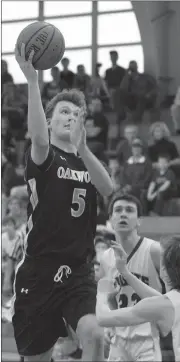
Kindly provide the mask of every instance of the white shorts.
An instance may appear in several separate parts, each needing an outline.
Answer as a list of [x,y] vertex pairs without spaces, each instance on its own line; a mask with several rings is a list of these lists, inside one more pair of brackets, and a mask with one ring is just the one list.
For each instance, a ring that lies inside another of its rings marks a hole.
[[133,339],[124,339],[117,335],[113,338],[113,342],[110,346],[110,351],[108,361],[117,361],[121,362],[136,361],[151,362],[155,361],[160,362],[162,361],[161,351],[160,349],[159,340],[155,341],[151,338],[144,339],[140,338],[140,340],[138,337]]

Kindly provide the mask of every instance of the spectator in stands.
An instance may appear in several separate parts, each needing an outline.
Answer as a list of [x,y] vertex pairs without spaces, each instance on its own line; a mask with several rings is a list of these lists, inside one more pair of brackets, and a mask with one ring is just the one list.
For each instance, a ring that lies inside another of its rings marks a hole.
[[175,175],[171,169],[169,169],[169,156],[165,154],[163,155],[163,154],[158,156],[158,161],[157,168],[154,172],[153,177],[148,189],[147,195],[147,199],[149,202],[149,211],[153,211],[153,214],[155,214],[163,216],[164,215],[165,205],[167,208],[167,206],[166,202],[172,198],[176,197],[177,195],[177,186],[176,179]]
[[100,76],[99,72],[100,68],[102,65],[101,63],[97,63],[96,66],[95,70],[95,74],[91,79],[91,97],[94,98],[99,98],[101,101],[104,107],[104,108],[108,109],[110,105],[110,96],[105,80]]
[[108,162],[107,158],[105,154],[104,134],[104,127],[99,120],[92,115],[88,115],[86,119],[85,124],[87,143],[87,144],[90,149],[97,158],[107,164]]
[[120,180],[121,190],[126,193],[129,193],[133,195],[141,201],[145,214],[146,212],[146,201],[145,203],[146,198],[147,190],[152,177],[152,164],[148,159],[143,153],[143,144],[141,139],[137,138],[132,141],[132,156],[125,162],[122,172],[121,170]]
[[180,86],[177,91],[177,93],[173,104],[171,108],[171,113],[174,125],[175,130],[177,134],[180,134]]
[[27,202],[27,197],[19,198],[15,197],[11,197],[8,204],[8,215],[11,215],[15,221],[16,227],[17,230],[25,221],[26,223],[27,216],[26,212]]
[[2,250],[1,248],[2,256],[2,271],[4,275],[4,271],[5,265],[7,261],[9,250],[11,246],[11,244],[15,237],[15,222],[12,216],[6,216],[3,221],[2,232]]
[[105,74],[105,78],[109,91],[111,92],[117,89],[120,85],[125,74],[125,69],[117,64],[118,58],[118,54],[116,50],[112,50],[114,51],[110,51],[110,58],[112,63],[112,67],[107,69]]
[[114,190],[114,191],[118,191],[120,188],[120,170],[122,169],[120,169],[118,161],[116,155],[111,155],[110,159],[109,160],[109,165],[108,165],[110,170],[112,182],[113,182]]
[[12,75],[8,72],[8,65],[6,61],[2,59],[1,62],[1,77],[2,93],[4,90],[3,88],[4,84],[9,83],[13,83],[13,79]]
[[123,78],[125,74],[125,69],[117,64],[118,58],[118,54],[116,50],[112,50],[114,51],[110,51],[110,58],[112,63],[112,67],[106,70],[105,76],[105,80],[107,84],[111,99],[111,100],[114,110],[116,110],[117,106],[117,92],[121,84]]
[[86,72],[84,65],[81,64],[77,66],[77,74],[75,75],[74,82],[74,88],[78,89],[83,92],[86,98],[86,100],[88,100],[91,93],[91,79],[89,75]]
[[16,142],[17,164],[23,164],[24,150],[24,146],[26,130],[27,107],[27,100],[26,96],[21,93],[16,85],[12,83],[6,83],[4,86],[4,97],[3,101],[2,114],[8,123],[10,130],[10,132],[14,138]]
[[92,116],[93,116],[94,120],[95,120],[95,124],[101,128],[101,132],[98,138],[103,144],[104,145],[104,149],[107,149],[108,137],[108,120],[105,115],[103,111],[103,108],[101,100],[97,98],[93,98],[89,104],[88,107],[88,114]]
[[71,89],[73,87],[75,74],[70,70],[69,69],[69,64],[70,62],[68,58],[64,57],[61,61],[61,63],[63,67],[63,71],[61,71],[61,80],[62,80],[67,84],[69,89]]
[[117,146],[116,152],[117,156],[117,159],[119,163],[119,166],[122,167],[132,154],[132,141],[136,138],[138,137],[138,133],[139,131],[138,126],[131,123],[127,123],[124,129],[124,140],[121,140]]
[[154,166],[155,167],[156,167],[159,155],[162,154],[167,154],[169,157],[169,166],[179,166],[180,164],[180,156],[179,156],[177,148],[174,142],[170,140],[170,132],[166,124],[162,122],[156,122],[151,126],[150,131],[151,140],[151,144],[148,149],[148,153],[151,160]]
[[146,109],[154,109],[156,104],[157,92],[157,84],[154,78],[148,74],[142,73],[142,74],[138,72],[138,67],[137,62],[133,60],[134,61],[130,61],[128,69],[121,83],[120,90],[120,95],[119,100],[121,107],[132,112],[133,116],[134,123],[139,123],[142,121],[142,117]]
[[4,155],[7,159],[12,160],[12,157],[16,157],[16,143],[15,139],[12,134],[10,127],[9,121],[6,117],[2,115],[1,124],[1,143],[2,151]]
[[44,105],[60,92],[64,89],[66,89],[68,88],[68,84],[64,81],[66,80],[61,79],[61,74],[60,69],[56,66],[57,67],[53,67],[51,70],[52,81],[45,84],[42,91],[42,95],[43,103]]
[[2,152],[1,158],[2,162],[1,167],[2,189],[2,191],[7,198],[10,194],[11,188],[15,187],[16,186],[23,185],[25,184],[24,177],[24,171],[23,167],[22,170],[21,174],[19,171],[19,167],[16,167],[16,158],[15,156],[10,158],[11,157],[7,158]]

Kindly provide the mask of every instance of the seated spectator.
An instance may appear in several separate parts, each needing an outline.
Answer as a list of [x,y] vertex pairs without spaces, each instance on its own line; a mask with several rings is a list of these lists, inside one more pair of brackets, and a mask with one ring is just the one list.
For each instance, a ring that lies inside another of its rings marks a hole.
[[177,187],[176,178],[173,172],[169,167],[169,156],[167,155],[159,155],[158,158],[157,168],[154,172],[153,177],[148,189],[147,195],[147,199],[149,202],[149,211],[153,211],[153,214],[157,214],[158,215],[163,216],[164,206],[165,208],[165,202],[170,199],[177,196]]
[[1,238],[2,243],[1,247],[2,257],[2,263],[1,268],[3,276],[4,277],[5,270],[9,252],[11,245],[14,240],[15,236],[15,223],[14,219],[10,216],[6,216],[3,221],[2,230],[2,240]]
[[13,83],[13,79],[12,75],[8,72],[8,66],[7,62],[3,59],[1,61],[1,79],[2,93],[4,90],[4,84],[9,83]]
[[177,91],[177,93],[173,104],[171,108],[171,113],[174,125],[175,130],[177,134],[180,134],[180,86]]
[[107,158],[105,154],[104,139],[104,137],[102,137],[104,131],[103,128],[93,116],[87,116],[85,123],[86,134],[87,144],[90,149],[95,156],[100,160],[106,163],[107,165],[108,161]]
[[120,170],[122,169],[120,169],[118,161],[116,156],[114,154],[114,157],[111,156],[109,160],[109,165],[108,165],[110,170],[112,182],[113,182],[114,190],[115,191],[119,190],[120,188]]
[[151,160],[154,166],[155,167],[156,167],[159,155],[162,154],[167,154],[169,157],[169,166],[170,166],[174,168],[174,166],[179,166],[180,164],[180,156],[179,156],[177,148],[174,142],[170,140],[170,132],[168,128],[165,123],[161,122],[157,122],[152,125],[150,129],[151,141],[152,144],[148,147],[148,153]]
[[6,158],[9,160],[15,159],[17,158],[16,153],[16,141],[14,137],[10,128],[9,122],[8,118],[4,117],[2,117],[1,122],[1,140],[2,152],[5,158]]
[[108,137],[108,120],[104,114],[101,100],[97,98],[93,98],[89,104],[88,107],[88,114],[94,118],[95,122],[95,124],[101,128],[101,132],[98,138],[103,143],[104,147],[104,149],[107,149]]
[[63,71],[61,71],[61,80],[63,80],[67,85],[69,89],[73,88],[75,74],[71,71],[69,69],[69,63],[70,63],[68,58],[63,58],[61,61],[61,63],[63,67]]
[[27,98],[21,93],[16,85],[12,83],[6,83],[4,86],[4,95],[2,111],[3,118],[7,121],[9,127],[9,131],[16,142],[16,149],[18,164],[23,164],[24,142],[26,130],[27,108]]
[[16,158],[12,157],[10,158],[9,156],[9,160],[2,152],[2,164],[1,168],[2,176],[2,190],[6,197],[8,197],[10,194],[11,188],[15,187],[16,186],[23,185],[25,184],[24,177],[24,168],[20,166],[17,167],[16,162]]
[[68,84],[64,81],[66,80],[61,79],[61,74],[60,69],[56,66],[55,68],[54,66],[51,70],[52,81],[44,84],[44,86],[42,92],[42,97],[43,103],[44,105],[60,92],[64,89],[66,89],[68,88]]
[[119,87],[125,74],[125,69],[117,64],[118,58],[118,54],[116,50],[112,50],[114,51],[110,51],[110,57],[112,65],[112,67],[107,69],[105,75],[105,80],[107,84],[110,95],[113,95],[114,93]]
[[119,166],[122,167],[132,154],[132,141],[136,138],[138,137],[138,127],[135,125],[130,123],[126,125],[124,129],[124,138],[123,142],[122,139],[117,146],[116,152],[117,156],[117,159],[119,163]]
[[144,154],[143,156],[143,145],[141,140],[137,138],[133,140],[132,145],[132,155],[126,162],[120,176],[120,180],[121,190],[126,193],[130,193],[141,201],[145,213],[146,211],[145,196],[147,192],[148,187],[152,177],[152,164]]
[[81,64],[77,66],[77,74],[75,74],[74,83],[74,88],[78,89],[84,93],[86,100],[88,100],[91,93],[91,79],[89,75],[86,72],[84,65]]
[[121,107],[131,111],[133,115],[133,119],[135,123],[139,123],[142,121],[142,117],[145,110],[154,108],[156,104],[157,94],[157,84],[154,78],[149,75],[144,73],[142,74],[138,72],[138,66],[136,61],[132,61],[129,63],[129,67],[121,83],[120,90],[119,99],[119,103]]
[[97,63],[96,65],[95,74],[96,75],[91,78],[91,97],[94,98],[99,98],[101,101],[103,105],[103,107],[108,109],[110,105],[110,96],[105,80],[100,76],[99,71],[99,70],[102,65],[101,63]]

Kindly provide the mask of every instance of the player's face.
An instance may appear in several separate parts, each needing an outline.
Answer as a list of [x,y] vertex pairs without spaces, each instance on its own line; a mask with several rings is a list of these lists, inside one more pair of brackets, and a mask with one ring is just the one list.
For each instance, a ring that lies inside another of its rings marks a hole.
[[62,101],[58,103],[57,103],[55,107],[51,121],[51,132],[54,133],[57,138],[65,140],[70,142],[70,129],[71,125],[75,124],[79,120],[79,116],[80,108],[75,105],[72,102]]
[[112,226],[116,233],[128,233],[132,231],[137,228],[138,222],[138,213],[136,204],[133,204],[135,203],[124,200],[118,200],[114,203],[113,208],[113,210],[111,218],[111,222]]
[[154,130],[154,136],[155,140],[161,140],[163,137],[163,132],[161,128],[162,127],[156,127]]
[[130,142],[132,142],[133,139],[137,137],[138,130],[137,127],[132,125],[133,126],[129,126],[125,128],[124,133],[125,138]]

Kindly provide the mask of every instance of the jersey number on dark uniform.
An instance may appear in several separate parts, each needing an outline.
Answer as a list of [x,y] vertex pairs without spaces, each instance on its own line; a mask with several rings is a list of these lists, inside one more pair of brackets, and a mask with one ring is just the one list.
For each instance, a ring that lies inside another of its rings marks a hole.
[[86,189],[83,189],[75,188],[73,194],[72,200],[72,204],[76,204],[78,205],[78,209],[75,205],[76,211],[72,206],[71,209],[71,215],[76,218],[81,216],[83,213],[85,209],[85,201],[84,199],[86,195]]

